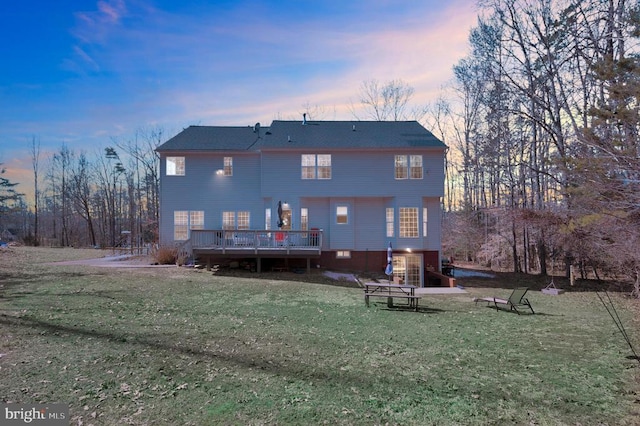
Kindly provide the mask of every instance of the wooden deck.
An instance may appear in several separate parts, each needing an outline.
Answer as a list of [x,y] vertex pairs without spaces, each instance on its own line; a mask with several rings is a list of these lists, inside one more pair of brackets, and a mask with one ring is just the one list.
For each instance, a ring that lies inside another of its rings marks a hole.
[[260,266],[260,258],[287,258],[294,257],[311,259],[321,256],[322,238],[322,230],[300,231],[260,230],[191,230],[191,239],[185,244],[189,246],[188,251],[195,256],[202,257],[226,256],[231,257],[256,257]]

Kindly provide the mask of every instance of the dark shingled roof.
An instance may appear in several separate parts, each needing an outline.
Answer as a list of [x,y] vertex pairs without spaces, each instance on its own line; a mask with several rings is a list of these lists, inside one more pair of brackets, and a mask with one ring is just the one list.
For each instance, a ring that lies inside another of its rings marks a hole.
[[444,143],[437,138],[416,121],[397,121],[393,122],[369,121],[309,121],[305,124],[301,121],[275,121],[270,125],[269,134],[259,144],[261,149],[276,148],[325,148],[330,149],[343,148],[424,148],[435,147],[445,149]]
[[255,144],[260,133],[263,137],[268,128],[260,128],[256,132],[255,127],[247,126],[243,127],[211,126],[190,126],[155,149],[158,151],[211,151],[220,150],[224,151],[245,150],[250,150]]
[[304,123],[300,121],[280,121],[276,120],[268,127],[259,128],[249,127],[190,126],[155,149],[162,152],[171,151],[227,151],[273,149],[326,149],[417,148],[447,148],[442,142],[416,121],[392,122],[368,121],[309,121]]

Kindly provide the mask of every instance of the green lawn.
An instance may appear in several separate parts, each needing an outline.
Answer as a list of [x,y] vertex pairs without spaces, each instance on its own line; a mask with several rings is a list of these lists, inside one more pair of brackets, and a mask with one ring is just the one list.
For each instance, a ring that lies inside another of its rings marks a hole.
[[[334,424],[471,425],[637,425],[640,412],[639,364],[594,292],[566,293],[557,297],[531,291],[530,299],[538,314],[522,316],[474,305],[473,296],[509,295],[509,289],[468,287],[465,295],[431,295],[422,300],[423,311],[389,310],[380,302],[367,309],[360,289],[272,279],[216,276],[207,271],[181,268],[131,269],[46,265],[49,261],[97,256],[96,250],[17,248],[0,252],[0,395],[2,402],[70,404],[72,424],[117,425],[125,424],[182,425]],[[611,296],[633,342],[639,347],[638,303],[618,293]]]

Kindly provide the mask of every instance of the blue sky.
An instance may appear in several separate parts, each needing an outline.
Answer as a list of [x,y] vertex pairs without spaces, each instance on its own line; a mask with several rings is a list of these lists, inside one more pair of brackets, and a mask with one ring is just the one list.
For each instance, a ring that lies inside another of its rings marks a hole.
[[10,180],[21,183],[18,189],[24,191],[32,172],[29,154],[32,137],[39,139],[44,155],[65,145],[77,152],[103,149],[114,139],[132,138],[137,129],[160,126],[169,137],[190,125],[252,125],[257,122],[267,125],[274,119],[298,119],[307,105],[321,107],[317,119],[353,120],[352,105],[357,105],[358,90],[363,81],[402,79],[415,89],[414,103],[433,102],[443,86],[452,78],[452,66],[467,53],[467,36],[476,21],[477,12],[474,0],[341,0],[313,1],[267,0],[260,1],[76,0],[26,0],[4,5],[0,33],[0,159]]

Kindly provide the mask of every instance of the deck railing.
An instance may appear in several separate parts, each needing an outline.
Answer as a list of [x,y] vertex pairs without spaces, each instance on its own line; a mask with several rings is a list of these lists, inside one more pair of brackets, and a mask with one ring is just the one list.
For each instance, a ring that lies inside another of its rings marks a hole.
[[322,230],[295,231],[287,230],[191,230],[191,234],[190,243],[193,250],[216,249],[220,249],[224,250],[231,249],[252,249],[257,251],[264,250],[296,250],[313,249],[320,251],[322,244]]

